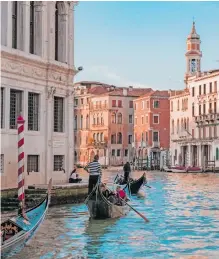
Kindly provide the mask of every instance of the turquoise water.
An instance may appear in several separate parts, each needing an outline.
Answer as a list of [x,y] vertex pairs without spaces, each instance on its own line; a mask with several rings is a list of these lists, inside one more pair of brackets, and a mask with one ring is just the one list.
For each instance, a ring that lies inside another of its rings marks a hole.
[[[153,188],[148,188],[144,187],[140,192],[139,196],[132,197],[132,205],[149,219],[150,223],[145,223],[144,220],[132,211],[125,217],[115,220],[90,220],[85,204],[54,207],[50,208],[48,216],[32,241],[21,253],[14,258],[30,259],[71,258],[111,259],[118,258],[142,258],[165,259],[171,258],[184,259],[219,259],[219,174],[176,174],[156,172],[147,173],[148,184]],[[135,177],[140,176],[141,172],[137,172]]]

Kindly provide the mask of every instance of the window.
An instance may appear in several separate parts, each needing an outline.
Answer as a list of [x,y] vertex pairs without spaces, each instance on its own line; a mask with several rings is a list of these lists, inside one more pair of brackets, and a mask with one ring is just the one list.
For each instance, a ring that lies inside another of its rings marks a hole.
[[194,118],[195,114],[195,110],[194,103],[192,103],[192,115]]
[[122,144],[122,133],[120,131],[117,135],[117,144]]
[[53,171],[61,171],[63,169],[64,163],[64,156],[62,155],[54,155],[54,166]]
[[128,149],[125,149],[125,151],[124,156],[127,157],[128,155]]
[[145,139],[147,143],[148,140],[148,132],[145,132]]
[[132,135],[128,135],[128,144],[132,144]]
[[206,112],[206,104],[204,102],[203,107],[203,114],[207,113]]
[[144,116],[142,116],[141,119],[141,123],[143,126],[144,122]]
[[212,82],[210,82],[209,85],[209,93],[212,93]]
[[81,99],[81,105],[85,104],[84,103],[84,99],[82,97]]
[[41,171],[39,169],[39,155],[28,155],[27,158],[27,172],[37,172]]
[[206,94],[206,84],[204,84],[203,87],[203,94]]
[[219,148],[217,146],[216,151],[216,159],[218,162],[219,158]]
[[55,60],[59,61],[58,60],[58,52],[59,36],[59,27],[58,29],[59,25],[59,23],[58,19],[59,21],[58,12],[58,5],[56,2],[55,11]]
[[171,111],[173,111],[173,101],[171,101]]
[[93,137],[94,143],[96,140],[96,132],[95,134],[94,132]]
[[103,134],[102,132],[100,135],[100,141],[103,142],[104,141]]
[[96,123],[96,119],[94,114],[93,116],[93,125],[97,124]]
[[148,115],[146,115],[146,123],[148,123]]
[[4,128],[5,124],[4,126],[4,112],[5,100],[4,96],[5,92],[5,90],[2,86],[1,89],[1,128]]
[[116,107],[116,100],[112,100],[112,107]]
[[20,114],[22,110],[22,91],[18,90],[11,89],[10,92],[10,129],[16,129],[17,127],[17,119]]
[[196,96],[195,95],[195,87],[192,87],[192,97]]
[[101,125],[104,125],[103,115],[101,113]]
[[217,99],[215,99],[214,102],[214,113],[217,113]]
[[30,92],[28,94],[28,130],[33,131],[38,131],[39,129],[39,94]]
[[118,107],[122,107],[122,101],[120,100],[118,100]]
[[153,132],[153,140],[154,142],[158,142],[159,140],[159,132]]
[[129,115],[129,123],[132,124],[133,122],[133,116],[131,115]]
[[87,114],[86,119],[86,129],[90,128],[89,127],[89,116]]
[[64,132],[64,98],[55,96],[54,99],[54,132]]
[[119,149],[117,149],[117,157],[120,157],[121,150]]
[[12,48],[17,49],[17,12],[18,8],[17,7],[18,3],[17,1],[13,1],[12,4]]
[[214,84],[214,92],[217,92],[217,81],[215,81]]
[[75,107],[78,106],[78,99],[74,99],[74,105]]
[[112,123],[116,123],[116,114],[114,113],[112,113],[111,120]]
[[159,115],[153,115],[153,124],[159,124]]
[[200,96],[202,91],[201,90],[201,85],[199,85],[199,94]]
[[201,105],[199,105],[199,115],[201,115]]
[[178,99],[177,105],[177,109],[179,112],[180,107],[180,103]]
[[159,101],[157,100],[153,102],[153,107],[155,108],[159,108]]
[[142,101],[142,109],[144,109],[144,103],[146,102]]
[[99,142],[100,141],[99,134],[98,132],[97,134],[97,142]]
[[111,144],[116,144],[116,134],[112,134],[111,137]]
[[2,175],[4,172],[4,154],[1,154],[1,166],[0,171]]
[[179,133],[180,123],[178,118],[177,123],[177,133]]
[[120,112],[118,115],[117,122],[118,124],[122,124],[122,114]]
[[115,149],[112,149],[112,156],[115,156]]
[[133,101],[129,101],[129,108],[133,108]]
[[149,108],[149,101],[147,101],[147,106],[146,106],[148,110]]
[[34,8],[35,10],[34,5],[34,1],[30,1],[30,48],[29,50],[31,54],[34,54]]
[[83,115],[81,115],[81,123],[80,128],[83,129]]
[[77,116],[76,114],[74,121],[74,129],[77,130]]
[[209,113],[212,113],[212,104],[210,99],[209,104]]

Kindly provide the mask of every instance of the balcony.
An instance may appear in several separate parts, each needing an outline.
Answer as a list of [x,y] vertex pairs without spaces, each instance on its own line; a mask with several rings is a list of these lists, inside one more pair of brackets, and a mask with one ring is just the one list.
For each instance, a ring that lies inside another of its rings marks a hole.
[[92,127],[95,128],[101,128],[105,127],[104,123],[100,123],[98,124],[92,124]]
[[94,147],[95,148],[106,148],[107,146],[107,141],[98,141],[94,140],[90,142],[89,145],[90,146]]
[[158,141],[153,141],[152,143],[152,147],[155,148],[160,148],[160,142]]
[[93,106],[91,103],[90,108],[91,111],[100,110],[108,109],[108,104],[94,105]]

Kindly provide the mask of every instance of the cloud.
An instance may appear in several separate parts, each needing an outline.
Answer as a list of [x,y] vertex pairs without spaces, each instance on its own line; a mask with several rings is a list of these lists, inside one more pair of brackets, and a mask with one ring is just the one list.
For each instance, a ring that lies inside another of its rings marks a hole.
[[[131,86],[143,88],[150,87],[141,83],[131,81],[126,79],[122,77],[112,70],[106,66],[104,65],[95,65],[90,67],[85,68],[83,73],[81,74],[80,80],[93,81],[93,80],[103,82],[105,83],[123,87]],[[83,78],[82,80],[82,75],[83,74]]]

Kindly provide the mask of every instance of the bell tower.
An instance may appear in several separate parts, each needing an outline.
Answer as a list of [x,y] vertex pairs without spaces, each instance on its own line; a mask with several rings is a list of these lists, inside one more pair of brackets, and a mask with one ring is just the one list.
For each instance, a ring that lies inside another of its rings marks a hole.
[[193,20],[193,24],[191,33],[188,35],[186,43],[187,43],[187,50],[185,54],[186,60],[186,65],[185,82],[187,82],[188,77],[195,75],[197,72],[201,72],[201,61],[202,53],[200,50],[200,45],[201,43],[200,36],[197,34],[195,26],[195,22]]

